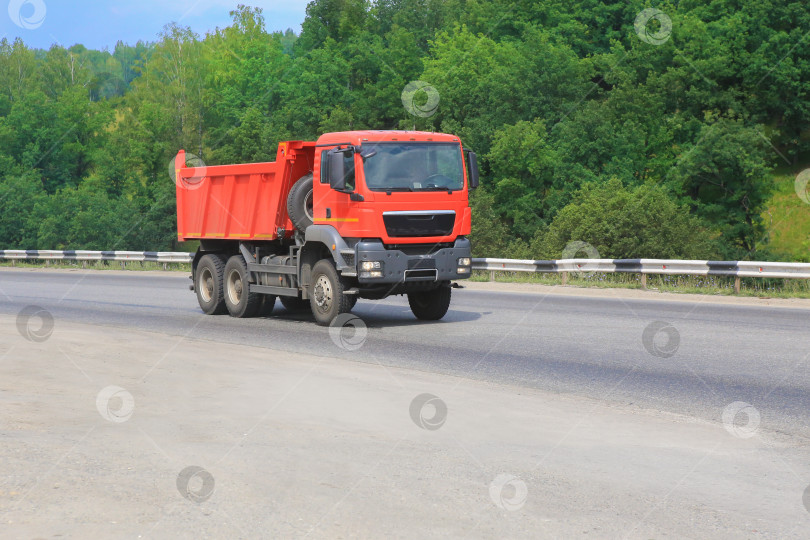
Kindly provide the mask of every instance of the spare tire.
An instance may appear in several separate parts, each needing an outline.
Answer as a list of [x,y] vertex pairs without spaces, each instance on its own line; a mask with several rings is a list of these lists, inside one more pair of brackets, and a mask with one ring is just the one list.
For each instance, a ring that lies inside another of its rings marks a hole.
[[287,209],[289,217],[294,225],[299,231],[304,232],[308,226],[313,225],[313,174],[311,173],[297,180],[291,189],[287,199]]

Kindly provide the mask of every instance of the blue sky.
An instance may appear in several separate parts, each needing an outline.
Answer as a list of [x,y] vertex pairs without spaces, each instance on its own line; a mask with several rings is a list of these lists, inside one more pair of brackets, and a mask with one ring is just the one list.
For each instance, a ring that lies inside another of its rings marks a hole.
[[111,52],[119,39],[132,45],[139,40],[154,41],[158,33],[166,23],[175,22],[188,27],[202,36],[209,30],[230,25],[229,12],[241,3],[263,9],[268,31],[292,29],[298,32],[305,16],[307,0],[0,0],[0,35],[12,40],[20,36],[29,47],[47,48],[55,42],[67,47],[79,42],[90,48],[101,49],[107,46]]

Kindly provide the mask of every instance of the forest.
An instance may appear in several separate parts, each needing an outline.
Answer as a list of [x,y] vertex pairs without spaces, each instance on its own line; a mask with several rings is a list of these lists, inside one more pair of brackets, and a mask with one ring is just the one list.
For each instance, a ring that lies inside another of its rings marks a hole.
[[[810,158],[810,11],[802,0],[686,0],[654,3],[644,0],[316,0],[310,3],[300,32],[270,32],[261,9],[234,4],[231,25],[200,35],[170,21],[153,41],[116,45],[113,51],[53,45],[49,50],[31,49],[20,39],[0,42],[0,249],[177,250],[172,159],[181,147],[197,155],[208,165],[274,160],[279,140],[313,140],[324,132],[357,129],[415,129],[456,133],[479,157],[483,184],[472,195],[475,256],[557,259],[572,241],[588,243],[603,258],[701,258],[735,260],[810,260],[810,232],[789,251],[772,245],[768,213],[781,176],[792,180]],[[419,89],[403,102],[403,90],[415,80]],[[793,195],[805,217],[810,207]]]

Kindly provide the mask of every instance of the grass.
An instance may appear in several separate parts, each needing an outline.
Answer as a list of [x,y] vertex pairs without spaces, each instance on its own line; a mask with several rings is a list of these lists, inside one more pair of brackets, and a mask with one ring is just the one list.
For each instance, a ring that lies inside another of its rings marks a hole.
[[[689,276],[647,275],[647,289],[664,292],[715,295],[734,295],[734,278],[718,276]],[[800,279],[780,279],[742,278],[739,296],[767,298],[810,298],[810,280]],[[570,272],[566,285],[587,288],[611,288],[642,289],[640,274],[616,274],[598,273],[578,275]],[[534,283],[546,285],[562,285],[562,276],[558,274],[535,274],[515,272],[495,272],[495,282],[524,283]],[[490,271],[474,271],[470,281],[483,282],[490,282]]]
[[768,232],[769,241],[768,249],[781,260],[803,262],[810,262],[810,204],[805,203],[796,193],[795,182],[798,171],[794,172],[780,169],[775,176],[776,188],[767,206],[767,210],[763,215]]

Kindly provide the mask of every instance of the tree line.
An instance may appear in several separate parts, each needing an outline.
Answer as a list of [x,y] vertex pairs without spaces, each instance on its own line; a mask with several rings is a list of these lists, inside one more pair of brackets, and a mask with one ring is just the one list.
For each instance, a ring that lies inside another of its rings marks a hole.
[[[780,257],[769,248],[763,214],[773,189],[774,168],[797,170],[809,152],[810,13],[800,1],[683,0],[674,2],[575,0],[374,0],[317,0],[309,3],[301,32],[268,32],[262,9],[239,5],[232,13],[232,25],[200,36],[178,24],[167,24],[156,41],[117,45],[113,52],[55,45],[46,51],[28,48],[22,40],[0,42],[0,246],[23,249],[177,250],[171,159],[181,147],[212,164],[274,160],[278,141],[315,139],[322,132],[355,129],[422,129],[455,133],[481,157],[482,187],[472,196],[475,255],[558,259],[572,242],[589,243],[601,257],[749,259]],[[403,90],[411,81],[424,81],[409,108],[403,102]]]

